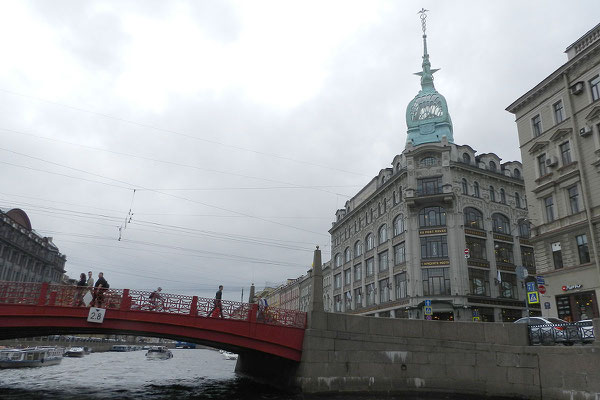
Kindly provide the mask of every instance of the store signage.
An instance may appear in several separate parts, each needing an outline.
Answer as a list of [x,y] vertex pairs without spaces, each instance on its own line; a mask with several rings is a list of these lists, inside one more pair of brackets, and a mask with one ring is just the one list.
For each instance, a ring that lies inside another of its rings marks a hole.
[[466,263],[470,266],[474,266],[486,268],[489,268],[489,262],[485,261],[476,261],[472,259],[468,259]]
[[487,235],[485,231],[482,231],[465,228],[464,232],[466,233],[464,234],[475,236],[486,237]]
[[421,266],[432,266],[447,265],[451,264],[449,260],[437,260],[435,261],[421,261]]
[[493,234],[494,239],[499,240],[510,242],[513,242],[513,238],[512,236],[495,233],[494,236]]
[[447,233],[447,228],[437,228],[433,229],[420,229],[419,231],[419,235],[441,234],[443,234]]
[[562,288],[563,291],[566,291],[579,289],[583,287],[583,285],[579,284],[575,284],[577,285],[563,285]]

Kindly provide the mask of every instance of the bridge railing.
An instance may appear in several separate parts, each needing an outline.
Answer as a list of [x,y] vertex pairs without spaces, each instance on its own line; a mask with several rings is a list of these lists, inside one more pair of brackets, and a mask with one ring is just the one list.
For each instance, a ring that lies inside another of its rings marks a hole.
[[222,318],[232,320],[247,320],[259,323],[302,328],[306,328],[306,313],[294,310],[277,309],[271,307],[257,315],[258,307],[254,304],[223,300],[217,302],[215,299],[184,295],[164,293],[151,297],[152,292],[126,289],[113,289],[95,290],[91,288],[43,283],[0,281],[0,304],[20,304],[46,306],[73,307],[80,307],[85,306],[83,299],[89,293],[93,295],[94,301],[89,305],[108,309],[186,315],[209,318]]

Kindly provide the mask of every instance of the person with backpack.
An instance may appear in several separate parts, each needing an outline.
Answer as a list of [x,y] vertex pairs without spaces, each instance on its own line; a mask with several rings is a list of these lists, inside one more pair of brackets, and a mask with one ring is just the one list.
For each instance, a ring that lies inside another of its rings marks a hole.
[[92,301],[92,305],[96,307],[101,308],[104,301],[105,291],[110,287],[103,275],[103,271],[98,274],[98,279],[95,284],[94,294],[94,298]]

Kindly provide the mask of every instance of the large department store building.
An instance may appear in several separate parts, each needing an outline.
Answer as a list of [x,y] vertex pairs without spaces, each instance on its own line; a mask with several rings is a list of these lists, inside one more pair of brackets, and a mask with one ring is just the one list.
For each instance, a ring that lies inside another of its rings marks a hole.
[[[423,29],[424,51],[421,76],[421,89],[406,109],[407,135],[406,149],[392,160],[391,166],[382,170],[337,212],[331,230],[332,260],[324,275],[326,307],[330,298],[332,311],[382,317],[452,320],[512,321],[524,315],[524,291],[516,273],[517,266],[524,266],[534,275],[535,269],[521,162],[504,162],[494,153],[478,154],[471,146],[454,144],[453,127],[445,98],[434,88],[433,75],[427,51],[425,29]],[[424,306],[431,301],[432,315],[424,316]]]
[[524,169],[524,175],[529,203],[531,220],[535,226],[531,240],[534,245],[538,271],[544,277],[546,293],[541,297],[544,315],[554,316],[570,321],[600,317],[598,303],[600,295],[600,36],[600,23],[566,49],[568,61],[510,105],[507,110],[515,115]]

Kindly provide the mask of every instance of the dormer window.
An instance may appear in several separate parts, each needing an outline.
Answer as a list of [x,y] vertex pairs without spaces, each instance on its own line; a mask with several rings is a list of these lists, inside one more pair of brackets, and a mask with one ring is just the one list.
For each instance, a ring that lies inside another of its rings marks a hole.
[[494,161],[490,161],[489,164],[489,169],[492,171],[496,171],[497,169],[496,163]]
[[438,162],[437,158],[433,157],[429,156],[431,157],[426,157],[420,160],[420,166],[425,167],[435,166],[439,163]]
[[514,171],[513,175],[515,178],[519,178],[521,177],[521,173],[520,173],[519,169],[514,169]]
[[462,157],[463,163],[470,164],[471,164],[471,158],[469,154],[467,153],[463,153]]

